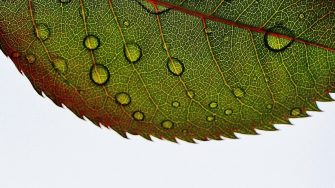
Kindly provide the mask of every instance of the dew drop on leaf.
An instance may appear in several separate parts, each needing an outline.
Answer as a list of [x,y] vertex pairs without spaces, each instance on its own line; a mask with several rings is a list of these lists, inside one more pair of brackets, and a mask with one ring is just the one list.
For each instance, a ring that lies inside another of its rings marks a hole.
[[159,14],[164,12],[170,9],[167,9],[169,8],[160,5],[156,5],[157,11],[154,6],[151,2],[149,2],[146,0],[137,0],[138,3],[141,4],[144,9],[146,9],[146,11],[152,14]]
[[172,129],[174,127],[174,123],[173,122],[169,120],[166,120],[162,122],[161,125],[164,129]]
[[135,43],[128,43],[124,45],[124,52],[125,56],[128,61],[128,62],[133,63],[137,63],[135,62],[139,61],[142,56],[142,51],[139,45]]
[[227,115],[231,115],[233,112],[234,111],[230,109],[226,109],[228,110],[225,110],[225,114]]
[[144,113],[140,111],[135,111],[133,114],[133,116],[134,120],[139,121],[143,121],[145,116],[144,117]]
[[36,59],[36,58],[33,54],[29,54],[26,56],[26,60],[27,60],[29,64],[31,64],[35,63]]
[[91,50],[95,50],[96,49],[100,46],[100,42],[99,38],[93,35],[89,35],[85,37],[84,41],[84,45],[87,49]]
[[131,102],[131,98],[129,94],[125,92],[119,92],[121,93],[117,93],[115,96],[115,98],[118,104],[123,105],[129,105]]
[[213,116],[207,116],[207,118],[206,118],[208,122],[211,122],[215,120],[215,117]]
[[70,0],[60,0],[60,2],[66,4],[66,3],[70,3],[72,1]]
[[193,99],[195,95],[194,91],[190,90],[186,91],[187,96],[192,99]]
[[110,73],[107,67],[101,64],[96,64],[98,65],[92,65],[90,72],[90,77],[93,82],[98,85],[103,85],[107,83],[109,81],[110,77]]
[[213,109],[218,107],[218,103],[216,102],[211,102],[209,105],[209,107]]
[[291,115],[296,117],[301,115],[301,109],[299,108],[295,108],[291,110]]
[[176,101],[173,101],[172,104],[172,106],[176,108],[180,106],[180,102]]
[[[284,51],[286,49],[291,46],[294,41],[294,39],[293,32],[289,29],[283,26],[276,26],[272,28],[271,28],[265,33],[264,38],[265,46],[270,50],[276,52]],[[285,39],[284,37],[285,35]]]
[[66,60],[63,58],[57,57],[59,58],[55,58],[52,62],[52,64],[55,70],[60,73],[63,74],[65,74],[68,68]]
[[48,39],[50,35],[50,31],[47,25],[45,24],[37,24],[35,33],[37,38],[42,39],[40,40],[44,41]]
[[235,97],[239,98],[243,98],[245,95],[245,91],[240,88],[234,88],[233,91],[233,95],[234,93]]
[[176,76],[181,76],[183,73],[185,69],[184,65],[179,59],[175,58],[169,58],[167,62],[167,67],[170,73],[171,73]]

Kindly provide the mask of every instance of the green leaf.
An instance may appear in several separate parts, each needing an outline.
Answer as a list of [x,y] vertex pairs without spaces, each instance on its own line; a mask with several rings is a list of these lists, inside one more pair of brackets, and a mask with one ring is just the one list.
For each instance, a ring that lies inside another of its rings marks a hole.
[[333,0],[311,1],[302,1],[248,0],[244,1],[180,0],[75,0],[29,0],[25,1],[4,0],[0,2],[0,42],[2,51],[13,60],[18,69],[26,75],[38,93],[44,93],[59,106],[65,105],[81,118],[86,117],[99,126],[102,125],[113,129],[126,138],[126,133],[140,135],[149,140],[152,136],[173,141],[177,138],[187,141],[229,138],[237,138],[234,133],[257,134],[256,130],[276,130],[274,124],[289,124],[288,118],[307,117],[306,110],[319,111],[315,101],[332,101],[329,93],[335,91],[335,4]]

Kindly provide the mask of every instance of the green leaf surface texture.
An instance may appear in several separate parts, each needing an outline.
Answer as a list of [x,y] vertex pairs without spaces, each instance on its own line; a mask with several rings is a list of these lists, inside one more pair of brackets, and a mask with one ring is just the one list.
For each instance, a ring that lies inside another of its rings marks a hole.
[[319,111],[316,101],[332,101],[330,95],[335,89],[335,1],[329,0],[172,0],[0,0],[0,49],[12,59],[19,71],[25,75],[39,94],[43,93],[59,106],[64,105],[81,118],[85,117],[97,125],[113,129],[126,138],[128,133],[138,135],[150,140],[152,136],[176,142],[176,138],[189,142],[197,140],[220,140],[226,138],[238,138],[234,133],[257,134],[257,130],[276,130],[273,124],[290,124],[289,118],[308,117],[306,111]]

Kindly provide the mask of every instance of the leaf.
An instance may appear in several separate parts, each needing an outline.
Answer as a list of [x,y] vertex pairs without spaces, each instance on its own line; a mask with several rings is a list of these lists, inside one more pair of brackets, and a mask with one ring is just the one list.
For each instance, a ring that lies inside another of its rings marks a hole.
[[237,138],[234,133],[257,134],[256,130],[275,130],[274,124],[289,124],[288,119],[294,117],[307,117],[306,110],[318,110],[316,101],[332,101],[329,93],[335,91],[335,2],[330,0],[314,1],[299,1],[249,0],[245,1],[223,0],[127,0],[57,0],[52,1],[38,0],[17,1],[13,0],[1,0],[0,5],[0,42],[2,51],[11,58],[19,70],[26,75],[38,93],[43,93],[51,99],[59,106],[65,105],[81,118],[86,117],[96,124],[111,128],[126,138],[126,133],[140,135],[149,140],[152,136],[173,141],[177,138],[187,141],[229,138]]

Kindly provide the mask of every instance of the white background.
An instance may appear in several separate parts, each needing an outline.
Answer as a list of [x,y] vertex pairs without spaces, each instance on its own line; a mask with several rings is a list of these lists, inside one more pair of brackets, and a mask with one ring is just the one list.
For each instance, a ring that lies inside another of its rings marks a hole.
[[335,188],[335,152],[334,148],[335,138],[335,103],[318,103],[324,113],[309,113],[313,117],[296,120],[292,120],[295,126],[281,125],[276,127],[281,130],[276,132],[263,132],[258,136],[251,136],[239,135],[241,140],[231,140],[204,142],[197,144],[190,144],[183,142],[176,144],[155,139],[153,143],[131,135],[129,140],[123,138],[112,131],[98,128],[91,123],[78,118],[67,109],[60,108],[53,104],[49,99],[40,97],[34,90],[27,79],[19,73],[12,62],[1,53],[0,60],[0,188],[118,188],[122,187],[169,188],[173,187],[193,188],[222,187],[233,188],[237,187],[250,188]]

